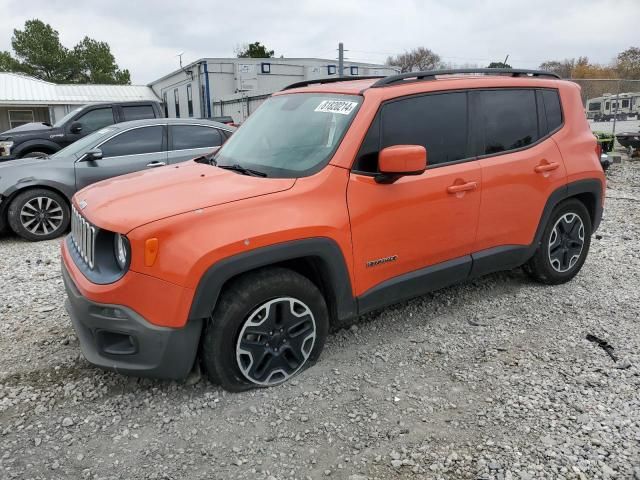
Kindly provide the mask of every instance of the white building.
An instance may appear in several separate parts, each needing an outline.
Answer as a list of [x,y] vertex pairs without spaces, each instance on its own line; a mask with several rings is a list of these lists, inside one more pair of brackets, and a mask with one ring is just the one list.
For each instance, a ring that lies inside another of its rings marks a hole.
[[[149,84],[155,93],[164,102],[166,117],[194,117],[231,116],[237,122],[241,122],[270,94],[298,81],[330,77],[338,75],[338,62],[334,60],[314,58],[203,58],[189,64]],[[397,73],[397,69],[391,66],[345,61],[343,76],[358,76],[389,75]]]
[[53,124],[71,110],[88,103],[145,100],[160,101],[149,86],[128,85],[56,84],[20,74],[0,72],[0,132],[4,131],[29,122],[44,122]]

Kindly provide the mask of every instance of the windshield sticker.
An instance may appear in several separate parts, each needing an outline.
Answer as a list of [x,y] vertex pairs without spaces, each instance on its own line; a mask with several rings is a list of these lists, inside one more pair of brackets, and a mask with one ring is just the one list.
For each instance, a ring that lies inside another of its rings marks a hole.
[[358,104],[357,102],[337,100],[324,100],[316,107],[315,112],[336,113],[345,115],[349,115]]

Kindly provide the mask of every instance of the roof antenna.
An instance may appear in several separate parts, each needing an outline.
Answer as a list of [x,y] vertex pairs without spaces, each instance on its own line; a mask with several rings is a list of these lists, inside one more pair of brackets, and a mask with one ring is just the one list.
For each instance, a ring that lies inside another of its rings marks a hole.
[[176,56],[180,58],[179,59],[180,68],[185,74],[190,76],[191,80],[193,80],[193,71],[191,70],[186,69],[183,67],[182,58],[183,54],[184,56],[184,51],[180,51]]

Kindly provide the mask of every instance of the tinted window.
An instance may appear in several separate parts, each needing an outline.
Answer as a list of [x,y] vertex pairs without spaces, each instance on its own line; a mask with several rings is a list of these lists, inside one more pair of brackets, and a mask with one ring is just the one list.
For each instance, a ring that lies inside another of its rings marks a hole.
[[151,105],[141,105],[139,106],[123,106],[122,108],[124,119],[125,121],[129,121],[141,119],[155,118],[155,113]]
[[82,124],[82,133],[87,134],[114,123],[113,112],[111,107],[106,108],[102,108],[91,110],[80,117],[76,120]]
[[546,114],[547,126],[547,132],[550,132],[558,128],[562,123],[562,114],[561,105],[558,93],[556,90],[541,90],[542,97],[543,97]]
[[491,154],[521,148],[533,143],[539,138],[535,92],[531,90],[493,90],[474,93],[477,97],[477,124],[478,140],[477,151],[478,155]]
[[152,126],[133,129],[116,136],[103,144],[99,147],[103,153],[103,157],[109,157],[138,154],[158,152],[162,151],[163,130],[163,126]]
[[427,152],[428,164],[432,165],[460,160],[467,156],[467,102],[465,93],[458,92],[454,93],[438,94],[407,98],[384,105],[381,111],[380,148],[404,144],[425,146]]
[[171,126],[173,141],[173,150],[201,148],[220,146],[222,142],[221,136],[217,128],[198,126],[185,126]]

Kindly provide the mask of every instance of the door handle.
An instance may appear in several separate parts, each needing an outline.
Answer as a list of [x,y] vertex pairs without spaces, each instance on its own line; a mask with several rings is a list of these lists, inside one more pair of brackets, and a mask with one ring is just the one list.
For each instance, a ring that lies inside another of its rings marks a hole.
[[156,161],[154,161],[149,163],[145,166],[150,167],[156,167],[165,166],[166,164],[166,162]]
[[477,182],[466,182],[468,183],[460,184],[455,184],[448,187],[447,188],[447,192],[451,194],[454,194],[466,191],[475,190],[477,187]]
[[560,167],[559,163],[555,162],[550,162],[552,163],[541,163],[534,168],[535,173],[542,173],[551,171],[555,170]]

